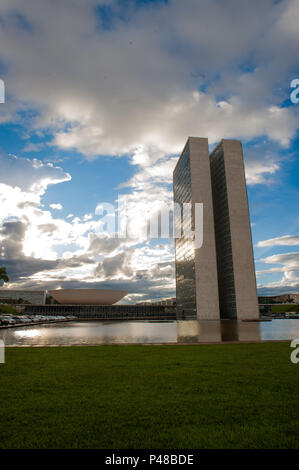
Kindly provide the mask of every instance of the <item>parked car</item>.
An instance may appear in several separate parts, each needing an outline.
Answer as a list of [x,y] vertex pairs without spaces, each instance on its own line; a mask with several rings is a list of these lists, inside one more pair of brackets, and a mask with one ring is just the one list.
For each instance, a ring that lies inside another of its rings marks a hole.
[[31,323],[32,321],[31,319],[25,316],[20,316],[19,319],[20,323]]
[[2,315],[1,318],[1,323],[4,325],[12,325],[16,324],[16,320],[15,320],[10,316]]

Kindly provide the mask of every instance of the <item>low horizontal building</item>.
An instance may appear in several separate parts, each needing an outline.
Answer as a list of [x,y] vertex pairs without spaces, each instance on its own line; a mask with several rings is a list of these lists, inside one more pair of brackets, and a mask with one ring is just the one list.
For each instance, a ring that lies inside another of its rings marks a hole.
[[158,300],[149,300],[137,302],[136,305],[146,305],[165,306],[171,306],[175,307],[176,305],[176,297],[171,297],[173,298],[166,298]]
[[70,315],[75,316],[79,319],[98,320],[154,320],[158,321],[165,320],[176,320],[176,313],[164,306],[142,305],[25,305],[22,307],[25,314],[54,316],[59,315]]
[[274,303],[272,304],[279,303],[299,303],[299,294],[297,293],[291,293],[289,294],[285,294],[269,296],[259,296],[258,298],[259,304],[269,304]]
[[4,289],[0,289],[0,303],[3,304],[46,304],[46,290],[20,290]]
[[127,291],[106,289],[86,289],[63,289],[49,290],[48,293],[51,296],[60,304],[71,305],[113,305],[119,301],[129,293]]
[[22,290],[0,289],[0,303],[5,304],[11,304],[15,305],[20,304],[28,304],[35,305],[54,304],[77,305],[113,305],[126,296],[128,292],[120,290],[98,289],[60,289],[45,291],[47,290],[36,291],[38,290]]

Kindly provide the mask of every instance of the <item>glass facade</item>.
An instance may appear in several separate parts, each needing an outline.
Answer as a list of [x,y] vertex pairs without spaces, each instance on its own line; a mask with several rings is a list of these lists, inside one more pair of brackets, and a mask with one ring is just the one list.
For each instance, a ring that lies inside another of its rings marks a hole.
[[79,305],[24,305],[24,314],[45,315],[74,315],[80,318],[92,319],[137,320],[141,319],[152,320],[175,320],[176,318],[174,311],[164,306],[142,305]]
[[188,218],[175,214],[175,248],[177,303],[178,319],[193,319],[198,318],[211,320],[220,319],[258,319],[258,311],[256,299],[256,288],[245,178],[241,141],[223,139],[209,156],[207,139],[190,137],[176,166],[173,180],[175,209],[184,208],[186,203],[194,209],[194,202],[204,204],[203,245],[199,250],[195,249],[194,241],[185,230],[189,228],[194,234],[194,223],[192,216]]
[[27,303],[34,304],[45,304],[46,291],[12,290],[8,289],[4,289],[0,291],[0,303],[17,304]]
[[212,186],[215,232],[218,278],[220,313],[220,317],[224,319],[227,318],[237,318],[235,287],[234,276],[232,248],[229,211],[227,194],[226,175],[225,171],[224,154],[222,147],[220,146],[210,155],[210,163]]
[[175,217],[175,226],[177,234],[181,232],[181,238],[175,238],[176,282],[177,317],[181,319],[197,318],[196,309],[196,296],[195,273],[195,257],[194,244],[192,239],[184,236],[188,229],[192,229],[193,224],[192,219],[186,217],[182,218],[183,210],[183,203],[192,203],[191,180],[191,173],[189,147],[187,144],[174,172],[174,178],[173,182],[174,188],[174,202],[180,206],[181,210],[181,215]]

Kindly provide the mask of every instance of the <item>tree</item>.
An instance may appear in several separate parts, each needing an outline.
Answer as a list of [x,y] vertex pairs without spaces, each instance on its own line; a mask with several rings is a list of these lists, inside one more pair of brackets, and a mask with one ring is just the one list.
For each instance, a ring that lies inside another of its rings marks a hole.
[[9,282],[9,278],[7,274],[6,268],[4,267],[0,267],[0,281],[2,280],[5,284],[5,282]]

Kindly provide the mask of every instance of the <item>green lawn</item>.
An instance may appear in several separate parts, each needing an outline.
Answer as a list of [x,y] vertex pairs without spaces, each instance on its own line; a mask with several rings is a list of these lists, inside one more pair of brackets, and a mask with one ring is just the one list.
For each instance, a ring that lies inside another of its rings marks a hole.
[[299,313],[299,305],[295,304],[285,304],[283,305],[272,305],[272,311],[273,313],[290,312],[294,312]]
[[8,305],[0,305],[0,316],[3,313],[5,313],[18,314],[17,310],[12,306]]
[[0,448],[221,448],[299,448],[299,364],[290,363],[290,343],[263,343],[259,344],[180,346],[118,346],[43,348],[6,348],[6,364],[0,364]]

